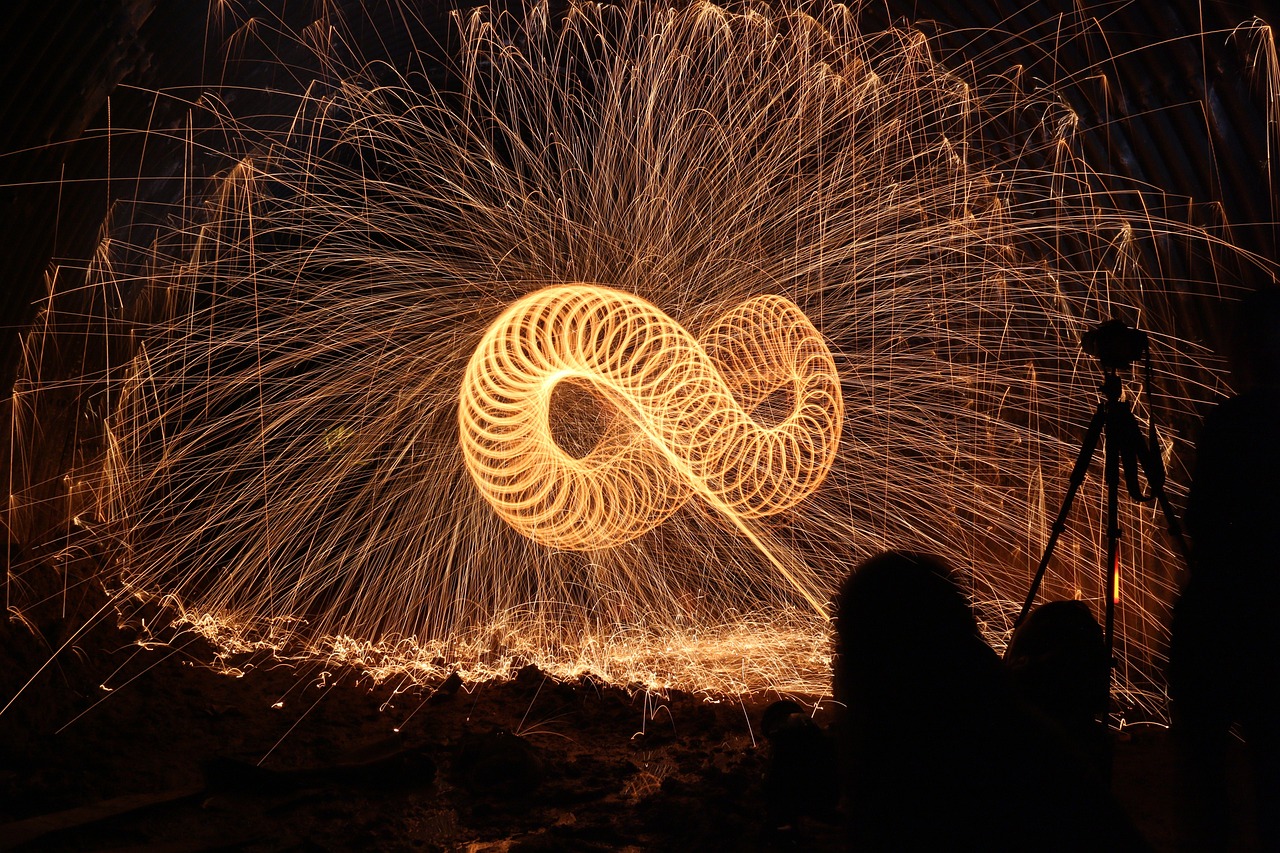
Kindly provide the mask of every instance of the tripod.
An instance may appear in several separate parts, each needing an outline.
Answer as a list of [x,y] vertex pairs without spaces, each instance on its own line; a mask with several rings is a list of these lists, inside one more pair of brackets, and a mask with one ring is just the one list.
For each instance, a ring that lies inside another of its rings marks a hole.
[[[1059,537],[1063,533],[1073,501],[1083,481],[1100,438],[1105,433],[1107,437],[1104,450],[1104,481],[1106,488],[1107,553],[1106,562],[1106,602],[1104,635],[1109,666],[1107,701],[1110,695],[1110,674],[1114,669],[1114,638],[1115,612],[1120,596],[1119,560],[1119,492],[1121,469],[1123,468],[1127,490],[1132,499],[1141,502],[1156,500],[1185,561],[1189,554],[1185,538],[1164,490],[1165,472],[1160,454],[1144,438],[1128,403],[1121,400],[1122,385],[1114,366],[1105,365],[1101,390],[1104,398],[1098,405],[1069,479],[1069,487],[1058,515],[1051,529],[1050,537],[1015,626],[1021,625],[1031,608]],[[1152,495],[1143,496],[1138,477],[1137,465],[1142,466]],[[1107,719],[1105,702],[1103,720]]]

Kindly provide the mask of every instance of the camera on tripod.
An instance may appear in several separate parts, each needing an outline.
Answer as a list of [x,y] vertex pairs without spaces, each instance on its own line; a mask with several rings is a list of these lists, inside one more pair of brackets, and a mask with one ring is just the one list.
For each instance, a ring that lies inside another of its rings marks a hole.
[[[1107,551],[1104,567],[1105,612],[1104,635],[1108,659],[1113,658],[1116,608],[1121,599],[1119,545],[1120,536],[1119,498],[1122,475],[1130,497],[1140,502],[1155,499],[1168,524],[1169,533],[1179,545],[1184,561],[1189,559],[1187,545],[1164,488],[1166,473],[1153,420],[1148,422],[1148,438],[1144,438],[1129,401],[1123,399],[1123,386],[1117,371],[1149,356],[1149,335],[1114,318],[1090,328],[1081,338],[1081,349],[1098,360],[1103,370],[1102,399],[1097,405],[1069,479],[1067,490],[1027,595],[1014,626],[1021,625],[1031,609],[1059,537],[1064,533],[1071,505],[1086,476],[1092,457],[1101,443],[1104,449],[1103,475],[1106,491],[1106,529]],[[1108,719],[1110,696],[1109,684],[1107,695],[1099,698],[1102,717]],[[1145,473],[1151,494],[1144,496],[1138,478],[1139,470]],[[1146,394],[1150,397],[1151,365],[1148,357],[1146,365]]]
[[1119,319],[1111,319],[1095,326],[1081,336],[1081,347],[1083,351],[1097,359],[1106,371],[1116,371],[1127,367],[1147,354],[1148,348],[1148,336],[1146,332],[1129,326]]

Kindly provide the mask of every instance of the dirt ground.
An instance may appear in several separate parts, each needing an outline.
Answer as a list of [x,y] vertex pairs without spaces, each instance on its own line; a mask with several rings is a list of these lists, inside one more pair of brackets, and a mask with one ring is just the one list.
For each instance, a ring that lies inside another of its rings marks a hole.
[[[588,680],[559,684],[529,666],[507,681],[400,689],[363,680],[353,673],[324,673],[264,662],[237,679],[211,670],[212,651],[197,641],[144,649],[112,620],[78,639],[42,670],[0,717],[0,849],[45,850],[251,851],[406,850],[514,851],[693,850],[842,850],[838,820],[803,819],[787,832],[771,829],[763,790],[771,747],[762,734],[761,715],[774,696],[716,700],[695,695],[631,693]],[[1157,851],[1179,850],[1172,753],[1163,727],[1129,728],[1116,739],[1113,789]],[[53,615],[40,622],[0,622],[0,703],[6,703],[69,635],[75,622]],[[820,728],[830,724],[829,702],[813,714]]]
[[[351,674],[335,682],[288,667],[258,667],[239,679],[215,673],[204,665],[208,649],[138,651],[133,646],[106,657],[133,657],[111,678],[117,690],[87,689],[98,662],[68,655],[0,719],[0,823],[0,846],[25,832],[30,850],[345,850],[349,849],[504,850],[745,849],[768,847],[760,800],[767,751],[758,730],[761,702],[720,702],[674,693],[664,697],[627,692],[592,682],[555,683],[530,666],[507,682],[402,691],[359,683]],[[834,847],[834,827],[804,826],[805,847]],[[56,816],[41,826],[23,819],[50,813]]]

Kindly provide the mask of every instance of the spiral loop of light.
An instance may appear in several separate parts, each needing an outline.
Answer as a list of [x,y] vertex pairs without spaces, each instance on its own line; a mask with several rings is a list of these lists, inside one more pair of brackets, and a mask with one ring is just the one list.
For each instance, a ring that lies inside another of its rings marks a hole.
[[[461,388],[460,437],[467,469],[484,498],[514,528],[543,545],[569,550],[602,550],[632,540],[663,522],[695,492],[736,521],[777,514],[794,506],[817,489],[831,467],[839,442],[843,408],[834,361],[821,336],[796,305],[782,296],[755,297],[727,312],[698,340],[655,306],[633,295],[599,286],[576,284],[542,289],[514,303],[489,327],[470,362]],[[552,433],[551,393],[561,381],[584,381],[606,404],[626,414],[613,419],[593,449],[578,459],[558,445]],[[750,411],[778,391],[790,391],[790,412],[777,425],[761,425]]]

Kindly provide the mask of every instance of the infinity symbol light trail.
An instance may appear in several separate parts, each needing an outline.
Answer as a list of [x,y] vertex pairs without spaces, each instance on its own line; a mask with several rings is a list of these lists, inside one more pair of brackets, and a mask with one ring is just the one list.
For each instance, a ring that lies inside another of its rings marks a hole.
[[[540,289],[513,304],[487,329],[465,372],[459,410],[460,440],[467,469],[483,497],[514,529],[544,545],[567,550],[605,549],[630,541],[660,524],[696,494],[743,531],[819,611],[823,604],[764,545],[745,522],[785,511],[816,491],[831,468],[839,442],[844,407],[834,361],[819,332],[793,302],[780,296],[755,296],[726,313],[697,339],[653,304],[633,295],[597,285],[575,284]],[[593,449],[577,459],[553,438],[552,392],[565,381],[587,389],[614,413]],[[790,403],[786,416],[769,425],[752,415],[769,398],[785,392]]]

